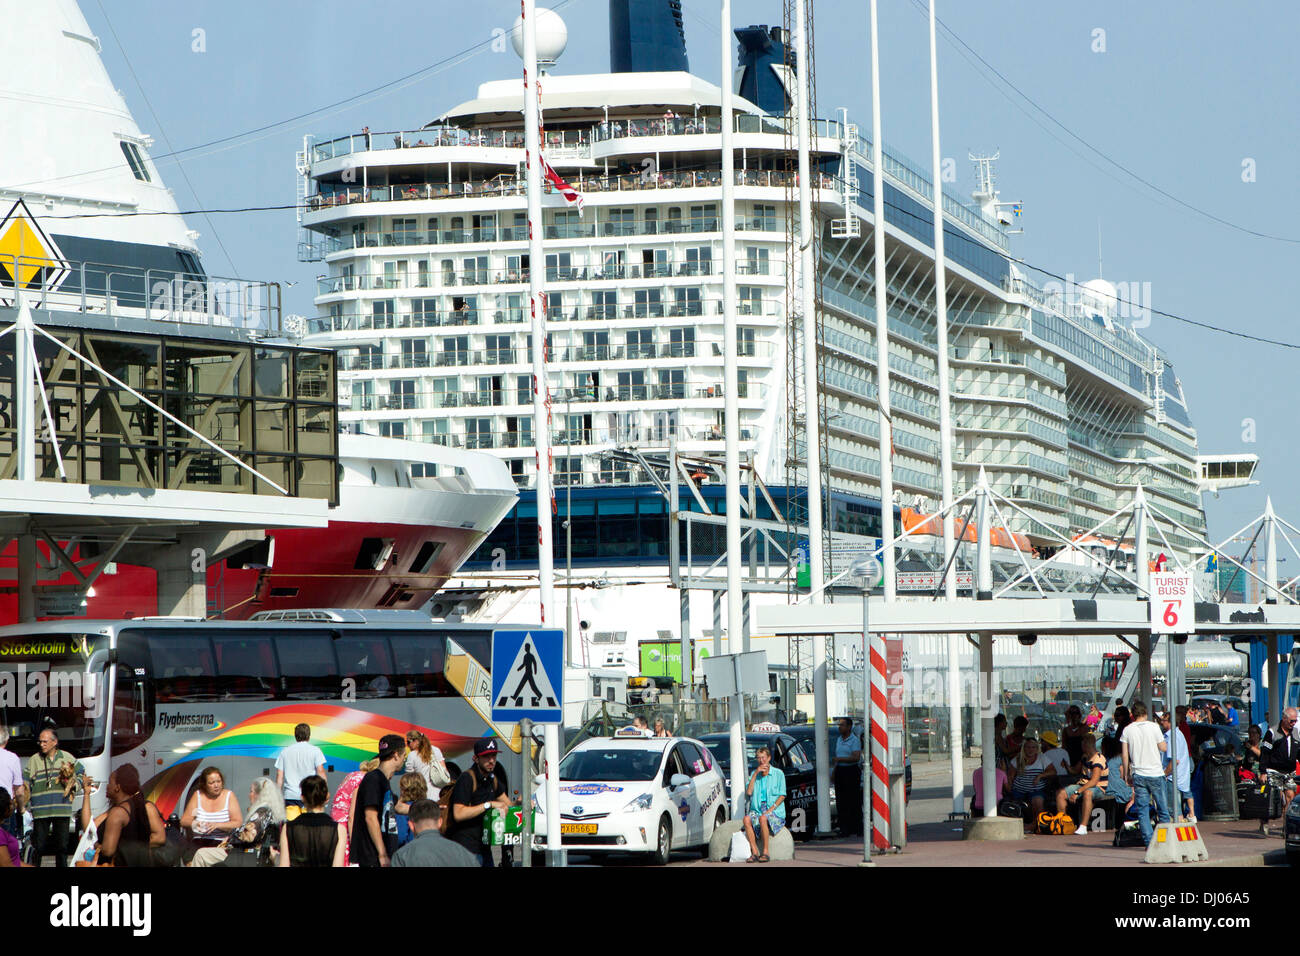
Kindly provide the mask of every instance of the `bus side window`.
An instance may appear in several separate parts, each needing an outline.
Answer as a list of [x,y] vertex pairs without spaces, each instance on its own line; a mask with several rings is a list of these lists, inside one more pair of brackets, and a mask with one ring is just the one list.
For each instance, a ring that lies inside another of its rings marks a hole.
[[151,632],[149,642],[152,658],[152,673],[154,679],[158,703],[163,704],[211,701],[217,698],[216,677],[217,671],[207,639],[193,633],[174,632]]
[[426,634],[410,634],[398,632],[390,635],[394,656],[394,666],[397,677],[397,696],[416,696],[421,697],[444,696],[455,693],[444,673],[445,637]]
[[340,695],[341,679],[336,666],[330,635],[317,633],[290,633],[278,634],[274,639],[279,664],[282,695],[285,699],[314,700],[336,698]]
[[355,693],[358,698],[396,697],[396,685],[388,642],[384,637],[359,631],[342,631],[334,641],[341,679],[352,679],[355,683]]
[[212,638],[217,665],[218,685],[222,699],[255,700],[275,700],[279,685],[271,644],[263,634],[237,633],[231,634],[214,634]]
[[113,700],[112,744],[111,752],[114,757],[128,754],[141,746],[152,734],[152,709],[146,700],[147,684],[145,678],[134,675],[133,669],[120,665],[116,666],[116,684]]

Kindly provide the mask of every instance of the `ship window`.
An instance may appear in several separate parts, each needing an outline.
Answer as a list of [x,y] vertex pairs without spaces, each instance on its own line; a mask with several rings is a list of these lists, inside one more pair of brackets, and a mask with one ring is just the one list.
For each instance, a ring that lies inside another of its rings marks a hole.
[[375,538],[365,538],[360,546],[354,568],[358,570],[378,570],[387,562],[393,551],[394,545],[394,539]]
[[141,151],[136,144],[121,140],[120,145],[136,179],[147,183],[152,181]]
[[422,545],[415,558],[409,567],[408,572],[416,574],[423,574],[428,570],[434,560],[440,553],[443,547],[443,542],[426,541]]

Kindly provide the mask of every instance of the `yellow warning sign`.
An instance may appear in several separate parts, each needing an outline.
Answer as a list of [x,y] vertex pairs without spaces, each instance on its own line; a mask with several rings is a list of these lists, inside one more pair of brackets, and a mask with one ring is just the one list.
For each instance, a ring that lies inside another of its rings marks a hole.
[[20,198],[0,224],[0,290],[17,286],[26,291],[51,291],[58,288],[69,273],[69,267],[57,245],[42,229]]

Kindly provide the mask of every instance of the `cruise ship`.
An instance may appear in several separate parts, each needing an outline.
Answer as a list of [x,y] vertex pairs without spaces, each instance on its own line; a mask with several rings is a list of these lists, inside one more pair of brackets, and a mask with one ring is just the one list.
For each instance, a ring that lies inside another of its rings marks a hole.
[[[300,156],[300,257],[323,265],[305,343],[339,349],[341,422],[358,432],[489,452],[504,461],[520,490],[519,503],[434,601],[433,611],[487,619],[536,617],[536,528],[535,469],[526,288],[530,267],[546,270],[548,377],[554,426],[557,594],[578,634],[579,663],[640,669],[678,633],[682,609],[669,584],[667,503],[661,489],[628,453],[722,456],[723,378],[721,123],[734,127],[741,454],[783,507],[805,508],[798,313],[802,283],[816,281],[828,527],[837,540],[872,541],[881,530],[872,230],[886,229],[893,441],[894,518],[938,510],[940,495],[932,186],[924,170],[886,149],[884,161],[885,223],[873,221],[871,146],[846,110],[814,121],[811,143],[817,275],[801,276],[789,78],[797,71],[780,26],[736,28],[738,66],[732,115],[723,116],[719,86],[688,71],[678,6],[643,2],[630,20],[627,0],[611,0],[611,73],[567,76],[557,63],[541,78],[545,158],[586,201],[580,211],[554,191],[544,199],[545,263],[530,263],[527,240],[521,81],[515,75],[482,83],[475,98],[411,120],[411,129],[308,139]],[[984,468],[992,487],[1029,514],[1008,515],[1008,528],[1032,548],[1059,548],[1060,536],[1080,536],[1127,503],[1140,482],[1152,505],[1196,536],[1205,534],[1196,433],[1181,383],[1167,354],[1141,334],[1117,288],[1100,278],[1063,290],[1039,286],[1010,261],[1010,205],[998,199],[991,161],[981,160],[971,202],[944,194],[955,486],[960,495]],[[690,594],[691,640],[707,651],[717,620],[707,591]],[[1167,545],[1182,557],[1198,551],[1193,536],[1171,531]],[[722,487],[701,490],[713,511],[721,511]]]
[[[39,321],[72,336],[138,392],[114,393],[103,375],[75,370],[40,346],[43,389],[57,422],[58,448],[43,434],[36,443],[41,478],[57,490],[61,481],[88,482],[108,510],[115,491],[141,487],[166,495],[176,490],[263,492],[266,488],[177,432],[144,399],[178,410],[213,448],[251,449],[245,460],[292,495],[329,500],[329,526],[245,531],[206,556],[207,613],[228,618],[301,607],[421,608],[515,504],[518,492],[503,462],[489,454],[360,435],[338,435],[334,356],[329,352],[280,349],[293,323],[282,313],[279,284],[215,276],[205,270],[198,242],[149,152],[153,141],[139,126],[102,62],[99,42],[74,0],[0,1],[0,128],[6,132],[0,158],[0,305],[13,305],[16,282],[24,287]],[[102,529],[69,539],[54,526],[37,547],[39,617],[81,615],[108,618],[157,614],[159,585],[154,559],[169,539],[135,530]],[[10,586],[23,576],[12,534],[0,546],[0,576]],[[12,455],[11,394],[14,361],[9,357],[3,384],[4,455]],[[18,620],[15,588],[0,586],[0,624]],[[104,572],[88,580],[85,570],[98,560]],[[0,471],[9,479],[15,466],[10,456]],[[78,517],[93,525],[100,517],[93,511]]]

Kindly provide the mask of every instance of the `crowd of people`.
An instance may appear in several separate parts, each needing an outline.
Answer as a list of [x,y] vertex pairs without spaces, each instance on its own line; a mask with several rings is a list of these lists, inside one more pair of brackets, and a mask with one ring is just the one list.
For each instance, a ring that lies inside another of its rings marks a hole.
[[[264,775],[252,780],[243,803],[218,766],[203,767],[179,816],[170,825],[142,791],[138,769],[127,763],[113,770],[104,788],[108,807],[96,816],[90,804],[97,785],[74,755],[60,749],[54,730],[43,730],[38,739],[39,751],[24,763],[6,747],[7,735],[0,729],[0,866],[22,866],[22,839],[30,835],[29,865],[39,866],[48,855],[57,866],[203,867],[495,866],[491,848],[483,844],[484,815],[511,809],[508,784],[493,737],[476,741],[472,766],[460,773],[420,729],[384,736],[376,744],[376,756],[345,776],[331,795],[327,781],[325,754],[311,742],[311,727],[304,723],[295,726],[294,741],[277,756],[274,780]],[[73,838],[79,834],[76,850],[69,852]]]
[[[1211,702],[1201,710],[1179,705],[1171,715],[1166,709],[1150,715],[1144,702],[1134,701],[1130,707],[1118,706],[1103,730],[1101,713],[1093,704],[1086,718],[1077,704],[1068,707],[1060,730],[1031,734],[1027,716],[1015,716],[1009,728],[1005,714],[997,714],[994,723],[997,764],[995,789],[1001,813],[1024,816],[1028,830],[1035,830],[1042,813],[1068,814],[1075,834],[1087,834],[1097,804],[1112,800],[1114,821],[1134,820],[1144,845],[1151,843],[1156,823],[1195,823],[1197,803],[1193,793],[1194,751],[1191,723],[1210,723],[1236,729],[1241,718],[1230,702]],[[1241,780],[1257,780],[1273,769],[1285,776],[1283,807],[1295,796],[1293,780],[1300,762],[1300,740],[1296,708],[1287,708],[1276,727],[1250,726],[1236,773]],[[974,770],[972,810],[978,816],[984,813],[983,772]],[[1268,835],[1268,820],[1260,820],[1260,831]]]

